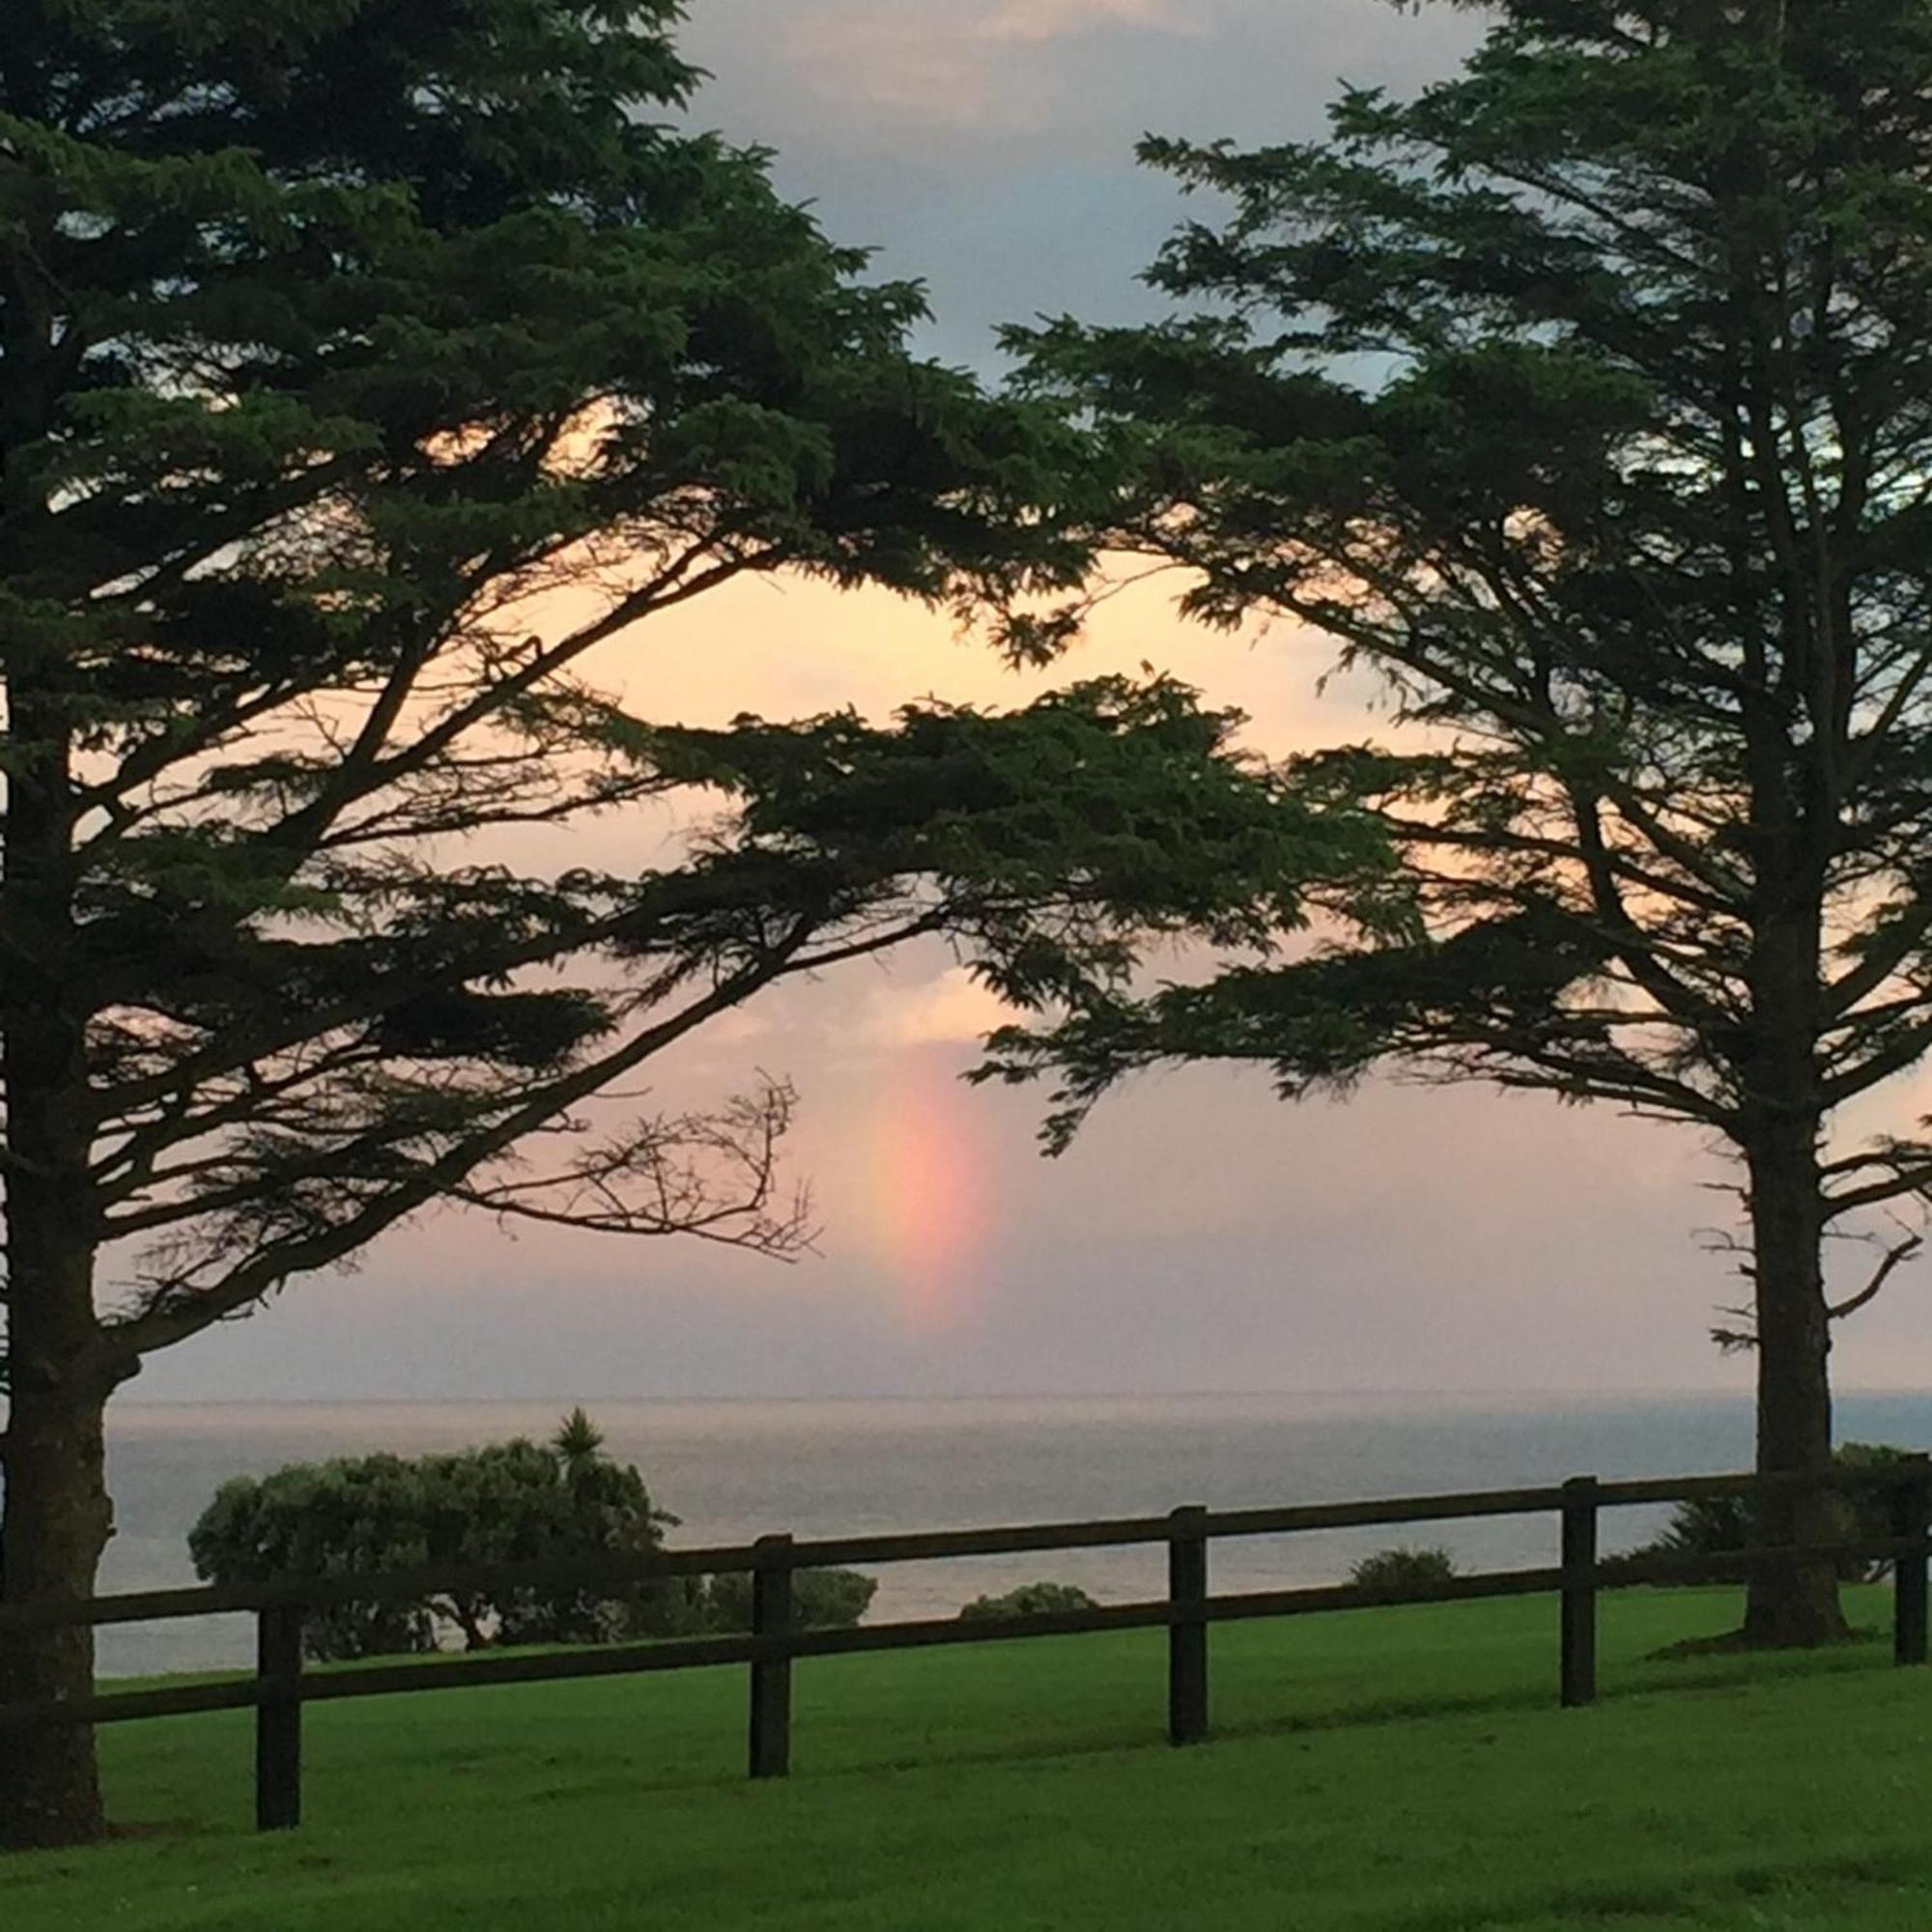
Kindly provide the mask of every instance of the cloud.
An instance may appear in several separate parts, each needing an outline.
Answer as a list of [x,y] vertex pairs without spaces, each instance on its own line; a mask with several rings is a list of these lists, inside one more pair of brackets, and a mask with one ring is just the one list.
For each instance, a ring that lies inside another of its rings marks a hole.
[[1144,35],[1198,37],[1206,30],[1174,0],[988,0],[941,11],[906,6],[902,0],[839,0],[793,17],[782,34],[787,70],[822,97],[837,97],[847,111],[858,105],[950,126],[994,130],[1037,126],[1049,121],[1074,74],[1044,71],[1041,57],[1062,43],[1112,29]]
[[867,1040],[882,1045],[908,1046],[976,1042],[988,1032],[1019,1016],[964,967],[953,967],[924,984],[876,989],[864,1030]]
[[703,1032],[705,1044],[717,1047],[734,1047],[768,1037],[774,1030],[772,1021],[767,1012],[751,1007],[739,1007],[725,1011],[706,1022]]
[[1173,35],[1198,36],[1204,29],[1171,0],[1006,0],[977,21],[977,37],[991,42],[1037,43],[1060,40],[1116,25]]

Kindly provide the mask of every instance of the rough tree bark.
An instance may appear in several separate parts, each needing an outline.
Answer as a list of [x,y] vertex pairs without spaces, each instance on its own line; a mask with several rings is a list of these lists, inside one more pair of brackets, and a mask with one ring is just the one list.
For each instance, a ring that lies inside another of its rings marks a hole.
[[[1833,1416],[1829,1371],[1829,1315],[1823,1276],[1816,1122],[1788,1118],[1766,1126],[1748,1157],[1756,1321],[1756,1468],[1765,1475],[1823,1477],[1833,1463]],[[1753,1646],[1807,1646],[1835,1640],[1847,1634],[1834,1564],[1829,1561],[1758,1570],[1749,1578],[1743,1635]],[[1830,1488],[1803,1481],[1767,1492],[1759,1517],[1768,1545],[1829,1544],[1838,1530],[1838,1513]]]
[[[1820,1152],[1825,1127],[1823,1086],[1817,1062],[1824,894],[1822,867],[1789,852],[1787,822],[1766,838],[1750,977],[1756,1027],[1741,1066],[1740,1145],[1745,1157],[1756,1322],[1756,1467],[1761,1474],[1800,1478],[1766,1492],[1757,1518],[1770,1547],[1831,1543],[1840,1523],[1833,1493],[1824,1482],[1833,1455],[1829,1306],[1824,1276],[1825,1193]],[[1743,1636],[1752,1646],[1810,1646],[1847,1635],[1834,1562],[1762,1568],[1749,1576]],[[1759,786],[1758,818],[1786,819],[1783,796],[1775,784]]]
[[[16,673],[8,686],[10,747],[4,866],[0,874],[0,1072],[5,1092],[5,1193],[8,1418],[4,1438],[5,1495],[0,1507],[0,1604],[88,1598],[113,1526],[104,1475],[104,1407],[123,1372],[109,1363],[94,1305],[95,1208],[90,1178],[93,1126],[86,1054],[87,997],[73,909],[73,806],[70,732],[59,695],[36,679],[15,649]],[[69,1844],[99,1835],[104,1828],[92,1731],[81,1727],[48,1726],[5,1736],[0,1779],[0,1848]],[[89,1627],[0,1633],[0,1702],[84,1698],[93,1689],[94,1640]]]
[[[0,1528],[0,1603],[92,1596],[98,1566],[113,1526],[104,1479],[104,1389],[16,1371],[7,1439],[8,1492]],[[0,1850],[73,1844],[102,1835],[104,1822],[92,1730],[79,1726],[52,1726],[0,1737]],[[0,1639],[0,1702],[83,1698],[93,1690],[94,1632],[83,1628],[9,1633]]]

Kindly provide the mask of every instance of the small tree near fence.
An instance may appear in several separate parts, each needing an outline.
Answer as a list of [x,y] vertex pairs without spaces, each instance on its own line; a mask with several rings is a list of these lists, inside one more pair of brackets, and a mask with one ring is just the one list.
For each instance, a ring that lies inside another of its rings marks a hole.
[[[453,1571],[649,1555],[679,1519],[655,1506],[639,1470],[604,1455],[601,1435],[579,1408],[545,1445],[523,1439],[412,1459],[386,1454],[287,1466],[264,1478],[241,1477],[224,1484],[189,1534],[197,1575],[220,1585],[436,1568]],[[740,1632],[751,1627],[749,1578],[726,1575],[649,1578],[621,1586],[440,1591],[411,1601],[312,1606],[303,1619],[304,1648],[318,1662],[430,1652],[454,1629],[466,1649]],[[799,1622],[810,1627],[850,1627],[861,1620],[876,1589],[875,1579],[842,1569],[799,1572],[794,1592]]]

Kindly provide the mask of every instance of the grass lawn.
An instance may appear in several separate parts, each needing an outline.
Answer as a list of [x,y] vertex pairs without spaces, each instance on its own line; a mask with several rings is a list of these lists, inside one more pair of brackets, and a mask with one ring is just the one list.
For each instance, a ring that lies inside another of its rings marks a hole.
[[[754,1786],[743,1779],[744,1668],[324,1704],[307,1712],[307,1825],[269,1838],[249,1832],[250,1720],[235,1713],[113,1727],[102,1734],[113,1809],[131,1833],[108,1848],[0,1861],[0,1925],[7,1932],[614,1932],[614,1928],[838,1928],[838,1932],[1048,1932],[1048,1928],[1399,1928],[1404,1932],[1789,1928],[1789,1932],[1929,1932],[1932,1917],[1932,1670],[1893,1671],[1887,1641],[1799,1659],[1645,1661],[1663,1642],[1733,1624],[1736,1594],[1718,1590],[1614,1594],[1603,1601],[1603,1702],[1586,1711],[1553,1709],[1556,1605],[1544,1599],[1405,1608],[1216,1629],[1212,1635],[1215,1741],[1179,1752],[1162,1746],[1163,1651],[1158,1632],[809,1662],[797,1666],[794,1776]],[[1857,1614],[1877,1628],[1889,1619],[1889,1592],[1858,1593]]]

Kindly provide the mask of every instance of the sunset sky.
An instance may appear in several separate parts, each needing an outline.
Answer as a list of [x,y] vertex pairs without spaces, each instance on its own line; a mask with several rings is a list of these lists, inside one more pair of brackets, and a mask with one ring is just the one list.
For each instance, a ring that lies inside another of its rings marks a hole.
[[[823,1252],[791,1267],[699,1246],[525,1234],[442,1214],[373,1249],[358,1274],[303,1282],[265,1313],[152,1363],[130,1397],[614,1396],[1309,1389],[1627,1390],[1747,1385],[1748,1365],[1718,1359],[1704,1331],[1742,1287],[1694,1231],[1729,1219],[1731,1203],[1701,1185],[1724,1176],[1690,1133],[1529,1098],[1377,1084],[1347,1104],[1278,1105],[1262,1071],[1191,1070],[1150,1079],[1108,1103],[1065,1158],[1043,1162],[1033,1146],[1040,1094],[965,1089],[957,1077],[998,1009],[937,949],[787,990],[705,1035],[658,1079],[667,1105],[693,1104],[741,1088],[760,1069],[791,1076],[804,1097],[792,1160],[814,1188]],[[1338,78],[1408,86],[1450,69],[1474,31],[1460,12],[1403,13],[1381,0],[694,0],[684,49],[715,73],[696,118],[778,151],[778,179],[840,242],[877,244],[879,272],[925,279],[938,316],[927,348],[994,375],[993,326],[1048,311],[1124,320],[1158,312],[1134,278],[1180,210],[1169,186],[1134,168],[1130,149],[1144,129],[1251,140],[1313,134]],[[1016,702],[1051,680],[1009,675],[936,617],[887,599],[765,582],[740,584],[621,639],[596,668],[654,717],[714,721],[747,708],[779,718],[850,702],[880,715],[914,695]],[[1118,601],[1061,676],[1157,663],[1252,714],[1254,742],[1276,751],[1384,730],[1354,688],[1318,696],[1322,640],[1286,631],[1233,639],[1181,626],[1155,586]],[[1841,1336],[1834,1364],[1841,1387],[1932,1384],[1932,1279],[1921,1265]]]

